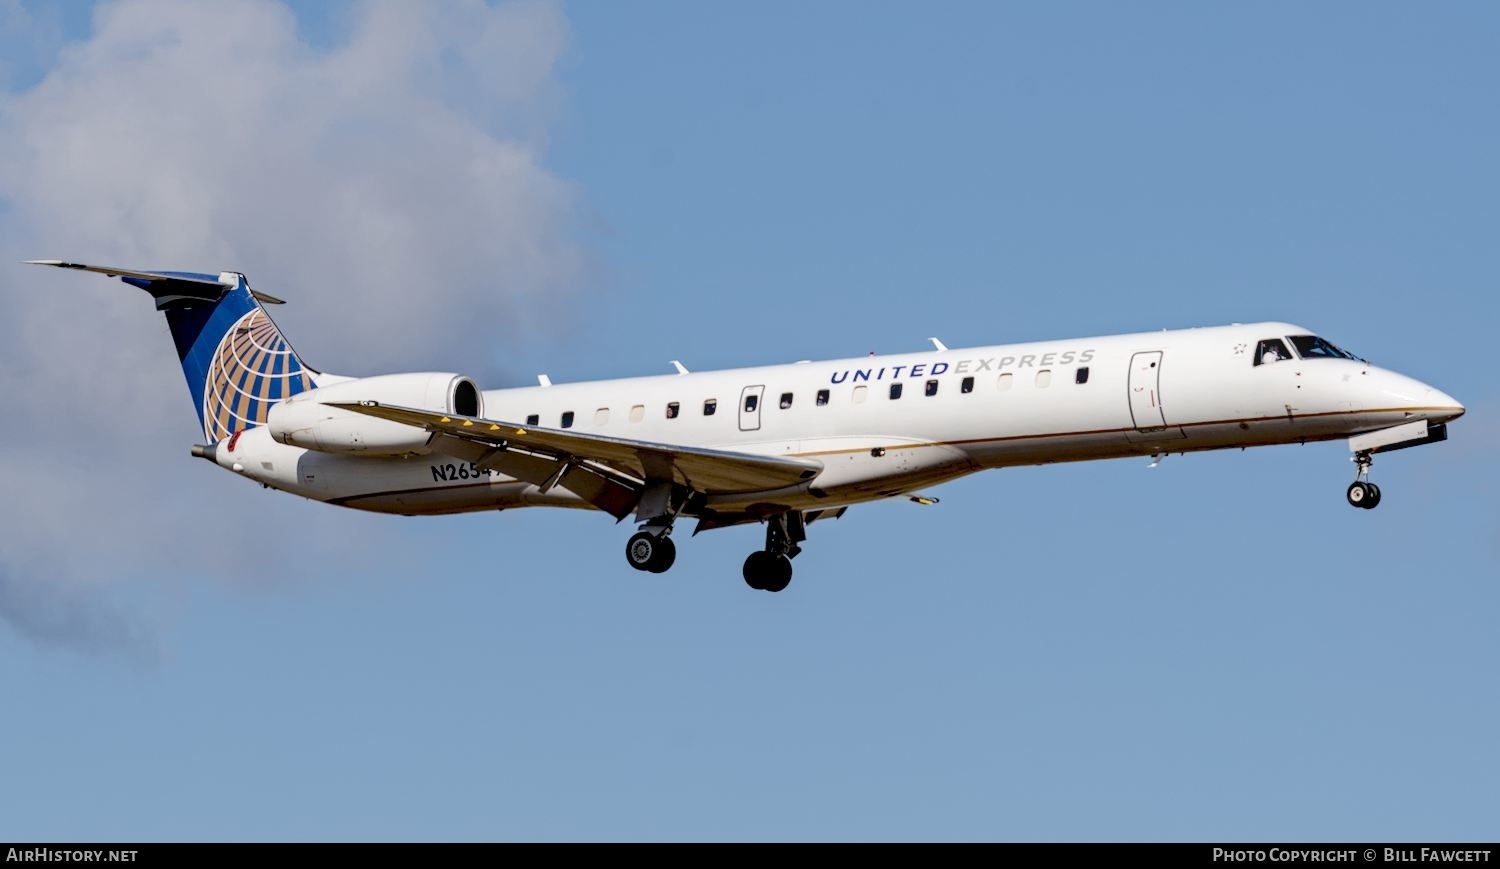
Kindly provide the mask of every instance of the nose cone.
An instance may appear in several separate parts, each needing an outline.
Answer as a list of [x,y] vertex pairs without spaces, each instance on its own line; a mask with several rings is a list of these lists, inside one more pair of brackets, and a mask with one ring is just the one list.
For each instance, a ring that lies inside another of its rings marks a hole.
[[1375,370],[1376,382],[1384,400],[1393,408],[1399,408],[1434,422],[1444,422],[1459,418],[1465,413],[1466,409],[1459,401],[1441,390],[1420,381],[1393,372]]
[[1388,411],[1402,411],[1408,417],[1416,417],[1434,422],[1448,422],[1464,415],[1464,405],[1456,398],[1443,391],[1406,375],[1371,366],[1362,374],[1362,381],[1367,376],[1370,392],[1365,393],[1365,399],[1370,405]]
[[1442,391],[1432,387],[1425,387],[1429,405],[1428,418],[1434,422],[1444,422],[1457,419],[1465,414],[1466,408],[1456,399]]

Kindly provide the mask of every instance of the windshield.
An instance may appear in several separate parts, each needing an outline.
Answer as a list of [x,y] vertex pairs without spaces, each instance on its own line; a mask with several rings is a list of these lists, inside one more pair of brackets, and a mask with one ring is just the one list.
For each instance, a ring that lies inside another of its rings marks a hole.
[[1357,359],[1355,356],[1341,349],[1320,337],[1311,335],[1290,336],[1290,340],[1298,353],[1303,359],[1324,358]]

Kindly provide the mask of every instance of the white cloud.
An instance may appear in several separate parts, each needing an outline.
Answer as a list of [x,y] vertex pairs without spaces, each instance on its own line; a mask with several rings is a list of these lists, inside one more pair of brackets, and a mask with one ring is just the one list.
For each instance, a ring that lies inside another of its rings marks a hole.
[[[567,40],[567,24],[554,4],[376,3],[357,8],[348,39],[320,52],[301,39],[293,12],[271,0],[141,0],[100,5],[90,39],[64,47],[46,78],[24,92],[0,96],[0,252],[7,260],[52,257],[146,268],[245,271],[255,286],[292,301],[276,313],[284,331],[313,366],[350,374],[429,367],[482,375],[496,368],[490,348],[554,318],[580,283],[585,259],[569,234],[578,192],[539,160],[560,93],[552,69]],[[0,422],[0,479],[5,485],[0,571],[7,578],[0,611],[13,625],[49,639],[97,624],[88,618],[49,617],[47,631],[19,610],[27,600],[68,601],[76,594],[27,592],[26,583],[85,583],[130,570],[177,572],[221,544],[188,532],[211,505],[217,524],[257,523],[257,545],[292,522],[253,512],[254,490],[202,483],[209,466],[183,468],[196,423],[166,329],[144,294],[102,277],[0,264],[7,313],[0,350],[0,388],[8,413]],[[67,466],[60,474],[32,472],[51,463]],[[330,517],[332,526],[365,527]]]

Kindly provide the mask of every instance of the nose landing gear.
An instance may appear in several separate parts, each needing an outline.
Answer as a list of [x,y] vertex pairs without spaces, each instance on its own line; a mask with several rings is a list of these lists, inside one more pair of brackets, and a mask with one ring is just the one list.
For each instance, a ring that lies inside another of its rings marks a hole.
[[1348,488],[1346,494],[1348,502],[1351,506],[1366,509],[1373,509],[1380,503],[1381,497],[1380,488],[1367,480],[1373,461],[1372,453],[1368,451],[1360,451],[1353,458],[1357,466],[1356,479]]

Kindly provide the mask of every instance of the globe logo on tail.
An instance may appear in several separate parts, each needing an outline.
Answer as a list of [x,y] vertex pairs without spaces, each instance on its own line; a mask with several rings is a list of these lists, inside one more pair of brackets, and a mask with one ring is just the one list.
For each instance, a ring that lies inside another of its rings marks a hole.
[[207,372],[204,395],[204,430],[209,443],[215,443],[235,432],[264,424],[270,408],[276,403],[313,387],[312,381],[275,325],[257,306],[237,321],[221,340]]

